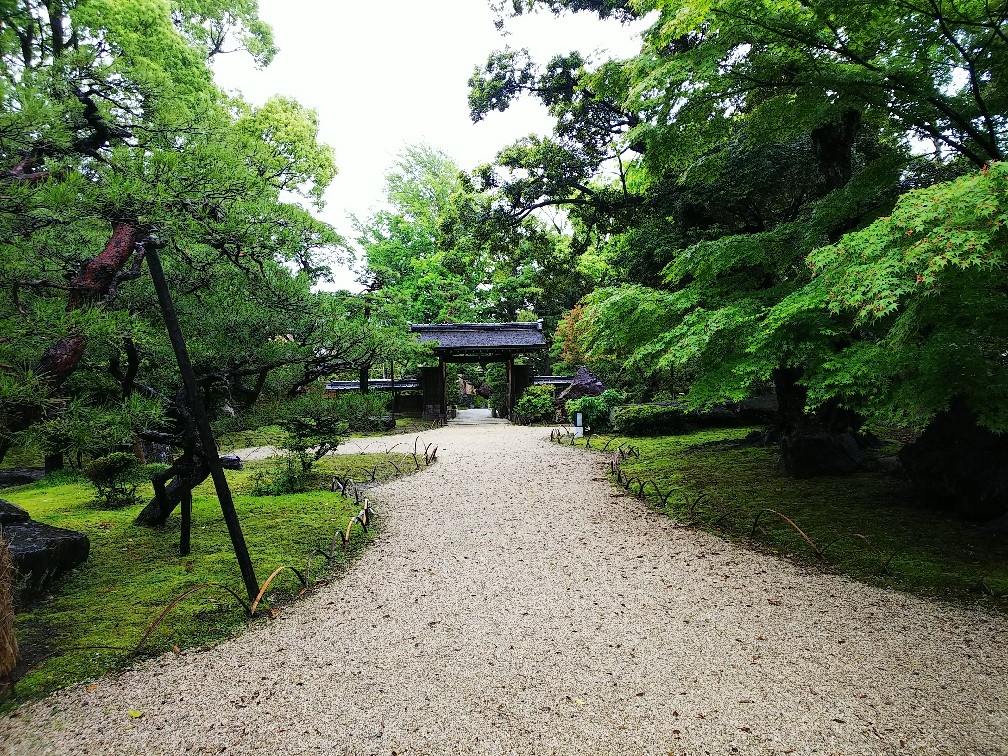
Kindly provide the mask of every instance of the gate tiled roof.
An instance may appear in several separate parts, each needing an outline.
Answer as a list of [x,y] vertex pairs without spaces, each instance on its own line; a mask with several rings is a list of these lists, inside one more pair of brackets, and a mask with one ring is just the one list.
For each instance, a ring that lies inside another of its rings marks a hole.
[[542,321],[536,322],[428,324],[411,324],[411,331],[416,333],[420,343],[438,342],[434,348],[436,353],[454,352],[485,352],[508,351],[514,352],[531,351],[545,348],[546,344],[542,328]]

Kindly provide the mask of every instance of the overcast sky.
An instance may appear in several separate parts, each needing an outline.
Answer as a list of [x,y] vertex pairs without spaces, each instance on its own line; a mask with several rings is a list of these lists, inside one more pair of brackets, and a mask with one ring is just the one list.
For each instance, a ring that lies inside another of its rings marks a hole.
[[[503,113],[495,113],[476,125],[469,120],[466,83],[475,66],[483,64],[491,51],[504,47],[529,48],[535,60],[545,62],[554,55],[576,49],[599,58],[632,56],[639,48],[639,25],[630,28],[615,21],[603,22],[587,13],[556,18],[544,13],[509,21],[505,38],[493,26],[493,15],[486,0],[390,0],[352,3],[339,0],[260,0],[261,18],[272,25],[279,52],[271,66],[257,72],[246,55],[221,55],[215,65],[218,82],[226,89],[239,89],[249,101],[260,103],[273,94],[288,95],[319,112],[320,139],[334,147],[339,172],[327,194],[323,217],[349,239],[354,237],[348,213],[364,218],[382,203],[384,174],[404,146],[422,141],[446,153],[465,169],[492,160],[498,149],[532,132],[548,134],[552,124],[544,108],[527,99]],[[340,287],[356,288],[348,270],[337,277]]]

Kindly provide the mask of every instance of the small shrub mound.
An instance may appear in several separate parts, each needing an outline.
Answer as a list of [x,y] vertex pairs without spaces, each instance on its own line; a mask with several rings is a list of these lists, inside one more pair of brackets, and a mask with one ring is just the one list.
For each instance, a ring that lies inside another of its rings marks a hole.
[[568,416],[572,421],[575,412],[581,412],[583,416],[583,424],[594,432],[609,427],[609,419],[610,411],[627,400],[625,396],[621,391],[609,389],[597,396],[586,396],[576,400],[567,401],[565,407]]
[[649,436],[676,435],[688,432],[689,428],[684,415],[679,407],[668,405],[629,405],[615,410],[613,425],[614,431],[622,435],[635,436]]
[[552,389],[548,386],[534,385],[528,387],[515,405],[514,412],[525,422],[535,422],[547,418],[551,418],[553,413],[553,396]]
[[94,460],[84,468],[83,474],[97,489],[96,503],[103,508],[115,509],[136,505],[136,491],[139,486],[147,482],[159,471],[165,469],[165,465],[144,465],[134,454],[126,452],[114,452]]
[[319,476],[310,471],[311,463],[306,471],[304,461],[294,452],[285,449],[279,454],[266,460],[263,466],[253,471],[250,477],[250,492],[256,496],[276,496],[303,492],[309,490]]

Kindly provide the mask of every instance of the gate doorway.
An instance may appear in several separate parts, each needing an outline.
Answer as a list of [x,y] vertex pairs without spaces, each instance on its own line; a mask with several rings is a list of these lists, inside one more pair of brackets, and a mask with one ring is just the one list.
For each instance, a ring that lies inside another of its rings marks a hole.
[[433,343],[434,356],[438,359],[438,365],[421,368],[420,382],[423,390],[424,418],[446,422],[448,414],[446,387],[446,371],[448,363],[478,363],[482,365],[497,362],[506,363],[508,384],[506,408],[509,415],[518,398],[532,382],[532,366],[514,364],[516,357],[541,351],[547,347],[541,321],[529,323],[467,323],[445,324],[412,324],[411,328],[420,343]]

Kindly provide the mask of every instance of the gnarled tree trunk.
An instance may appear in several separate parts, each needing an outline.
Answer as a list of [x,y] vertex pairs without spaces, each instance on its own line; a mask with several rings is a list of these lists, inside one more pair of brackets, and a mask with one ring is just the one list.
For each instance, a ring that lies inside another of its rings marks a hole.
[[[203,456],[197,453],[190,455],[184,455],[163,473],[152,479],[155,495],[134,520],[135,524],[153,527],[164,525],[172,513],[181,503],[184,493],[203,482],[210,474],[210,467]],[[242,469],[241,460],[235,455],[220,457],[222,468],[227,469]]]
[[846,474],[861,468],[863,459],[859,445],[852,431],[858,420],[851,413],[833,404],[825,405],[812,414],[806,413],[807,391],[800,383],[803,372],[801,368],[783,367],[772,372],[778,404],[778,431],[781,455],[779,468],[781,472],[792,477],[801,478]]
[[[87,262],[71,281],[66,310],[70,312],[102,300],[113,294],[118,274],[122,272],[136,250],[142,233],[138,226],[130,223],[117,223],[113,228],[112,234],[101,253]],[[87,337],[80,333],[71,333],[47,348],[35,367],[35,373],[43,377],[44,386],[51,391],[59,388],[77,368],[87,348]],[[8,436],[26,429],[42,418],[42,405],[35,403],[25,403],[11,408],[2,423],[7,440],[0,440],[0,460],[3,459],[11,444]]]

